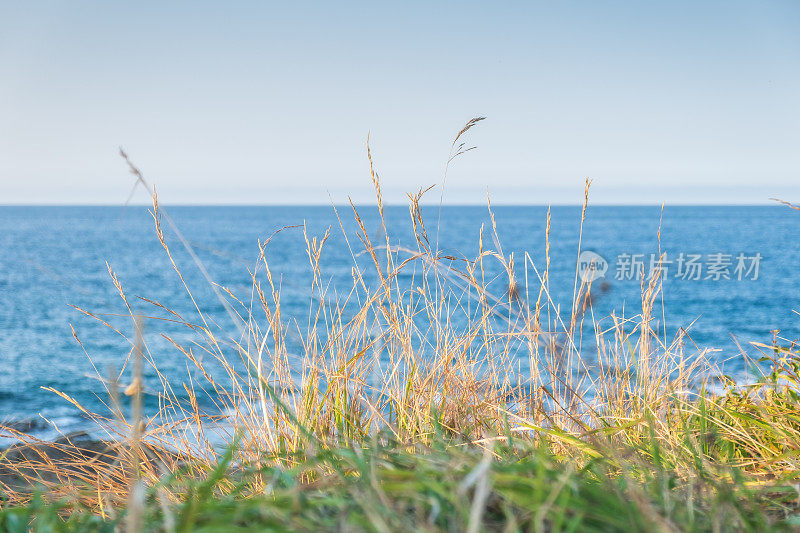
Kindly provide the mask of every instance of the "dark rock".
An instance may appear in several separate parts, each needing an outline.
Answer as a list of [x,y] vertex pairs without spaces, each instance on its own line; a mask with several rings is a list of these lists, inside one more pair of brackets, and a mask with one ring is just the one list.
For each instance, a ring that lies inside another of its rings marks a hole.
[[48,427],[44,420],[37,418],[31,418],[33,419],[11,420],[5,421],[0,423],[0,426],[23,433],[29,433],[45,429]]
[[[115,463],[119,465],[122,454],[128,445],[120,442],[107,442],[92,438],[87,432],[79,431],[64,435],[51,442],[40,441],[17,443],[0,452],[0,492],[10,489],[16,492],[30,493],[38,482],[63,484],[68,481],[82,482],[86,479],[93,479],[102,472],[107,472],[109,466]],[[185,462],[177,453],[161,450],[156,451],[148,445],[143,445],[144,453],[151,465],[165,465],[162,457],[173,466]],[[52,472],[54,465],[59,473]]]

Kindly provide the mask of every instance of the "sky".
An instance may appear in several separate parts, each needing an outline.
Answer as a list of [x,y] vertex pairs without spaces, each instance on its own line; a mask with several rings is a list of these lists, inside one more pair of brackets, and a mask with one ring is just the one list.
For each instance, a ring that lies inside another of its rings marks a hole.
[[[304,204],[372,200],[366,145],[368,137],[387,203],[403,203],[407,192],[442,183],[452,139],[471,117],[487,117],[463,138],[474,149],[451,163],[444,186],[445,203],[484,204],[487,193],[496,204],[572,204],[581,202],[584,179],[593,178],[592,201],[597,204],[653,204],[766,203],[771,196],[800,202],[800,1],[545,2],[106,2],[66,1],[0,2],[0,204],[122,204],[134,181],[117,152],[121,145],[156,188],[164,204]],[[149,197],[140,190],[134,202],[146,203]]]

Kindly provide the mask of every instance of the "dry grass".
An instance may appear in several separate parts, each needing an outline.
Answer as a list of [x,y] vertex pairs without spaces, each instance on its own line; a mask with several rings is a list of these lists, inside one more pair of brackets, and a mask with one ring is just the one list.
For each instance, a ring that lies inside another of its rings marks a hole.
[[[237,443],[230,464],[292,468],[314,450],[364,443],[378,436],[410,447],[432,444],[444,433],[451,439],[485,448],[489,462],[496,442],[545,442],[550,454],[581,468],[602,456],[609,461],[608,476],[636,479],[655,464],[672,472],[680,485],[703,491],[703,472],[730,479],[730,467],[742,470],[751,484],[783,483],[797,478],[796,454],[800,440],[800,409],[795,399],[796,356],[793,351],[764,347],[774,358],[776,373],[772,381],[715,395],[705,393],[704,381],[716,375],[702,350],[686,354],[687,339],[682,331],[669,343],[653,329],[661,287],[659,276],[642,280],[641,310],[634,316],[594,317],[591,286],[576,275],[567,320],[551,296],[549,281],[550,217],[548,212],[544,266],[502,251],[493,214],[491,228],[482,229],[477,256],[466,260],[441,254],[437,234],[428,231],[420,208],[424,190],[409,195],[409,216],[416,242],[411,248],[391,246],[386,226],[380,182],[370,155],[370,170],[385,240],[373,242],[356,206],[349,205],[357,230],[353,236],[339,226],[353,258],[352,284],[345,293],[333,292],[320,265],[329,235],[311,236],[304,231],[315,302],[297,354],[286,347],[292,319],[282,312],[280,287],[272,277],[267,252],[269,241],[260,243],[259,266],[252,271],[252,294],[248,305],[220,286],[213,286],[238,328],[233,333],[221,331],[197,305],[187,283],[183,282],[197,316],[190,319],[152,301],[195,335],[188,345],[165,336],[206,381],[171,382],[161,373],[144,340],[132,343],[130,356],[156,369],[160,402],[159,412],[145,420],[126,418],[116,399],[117,378],[105,380],[110,414],[92,413],[62,394],[108,432],[123,451],[91,465],[68,444],[61,444],[67,456],[56,463],[44,455],[10,465],[32,481],[35,474],[54,496],[76,498],[99,514],[128,504],[131,531],[139,528],[134,509],[144,506],[141,486],[156,487],[167,472],[188,468],[193,476],[215,470],[220,440]],[[183,280],[161,226],[165,216],[183,245],[190,249],[151,191],[156,235]],[[508,277],[506,294],[491,295],[487,262],[498,261]],[[477,482],[471,526],[480,522],[488,488]],[[248,477],[247,493],[263,494],[271,482],[265,476]],[[179,489],[161,487],[158,494],[165,508],[183,498]],[[450,160],[467,150],[459,141],[479,119],[467,123],[454,142]],[[358,268],[356,257],[366,254],[378,283]],[[8,496],[17,503],[29,501],[30,493],[6,486]],[[132,318],[136,318],[121,282],[109,271]],[[595,344],[597,361],[584,360],[583,342]],[[205,412],[197,398],[206,393],[213,399],[214,411]],[[134,399],[139,398],[141,371],[127,389]],[[221,478],[214,491],[233,491],[233,484]],[[591,182],[587,181],[581,223],[583,227]],[[586,322],[593,326],[593,339],[583,339]],[[633,502],[649,513],[647,497]],[[150,189],[140,172],[131,164],[131,171]],[[319,471],[305,480],[319,479]]]

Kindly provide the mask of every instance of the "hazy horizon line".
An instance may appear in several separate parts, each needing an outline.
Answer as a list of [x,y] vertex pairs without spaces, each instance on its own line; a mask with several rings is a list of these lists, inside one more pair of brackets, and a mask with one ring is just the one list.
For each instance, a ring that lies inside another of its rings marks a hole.
[[[589,202],[588,207],[658,207],[662,206],[683,207],[763,207],[767,206],[786,207],[781,200],[768,200],[760,202],[739,203],[735,202],[708,203],[682,202],[624,202],[620,203],[598,202]],[[293,202],[271,203],[209,203],[177,202],[175,203],[158,203],[164,207],[349,207],[351,203],[297,203]],[[130,208],[151,207],[153,203],[131,203],[127,205],[111,203],[48,203],[0,203],[0,208],[29,207],[109,207]],[[491,207],[580,207],[584,204],[577,202],[527,203],[516,203],[497,201],[491,201]],[[487,207],[488,203],[450,203],[444,202],[440,207]],[[409,203],[384,202],[383,207],[408,207]],[[378,206],[377,202],[352,202],[356,206]],[[421,207],[439,207],[440,203],[432,202],[420,202]]]

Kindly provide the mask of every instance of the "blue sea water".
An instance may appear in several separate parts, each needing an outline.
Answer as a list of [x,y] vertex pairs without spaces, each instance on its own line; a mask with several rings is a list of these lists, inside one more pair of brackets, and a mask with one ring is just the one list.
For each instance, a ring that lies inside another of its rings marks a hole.
[[[93,409],[101,410],[105,394],[97,376],[120,368],[130,349],[131,324],[126,308],[110,278],[107,265],[113,269],[138,314],[166,316],[138,296],[163,303],[195,321],[196,314],[182,284],[154,233],[152,217],[145,207],[0,207],[0,420],[22,420],[44,416],[64,430],[80,428],[88,423],[71,404],[42,387],[57,388]],[[779,206],[721,206],[637,207],[589,206],[580,249],[596,252],[609,263],[602,290],[593,301],[595,318],[607,316],[612,310],[632,316],[641,310],[640,281],[618,278],[630,272],[625,265],[640,260],[649,268],[651,254],[660,251],[667,253],[662,302],[668,338],[687,325],[692,339],[699,347],[719,349],[713,355],[729,375],[742,376],[746,368],[741,351],[757,355],[750,342],[770,343],[775,329],[788,340],[800,339],[800,289],[798,284],[800,212]],[[321,237],[329,226],[332,234],[323,251],[323,273],[335,288],[350,289],[354,262],[332,207],[171,207],[167,210],[213,279],[247,302],[252,294],[250,273],[258,257],[258,245],[281,227],[306,224],[308,235]],[[284,319],[304,324],[312,297],[311,274],[302,227],[286,228],[271,239],[266,253],[274,279],[280,282]],[[525,250],[540,270],[544,269],[546,206],[495,207],[494,212],[503,254],[514,253],[521,285]],[[581,213],[579,207],[552,207],[550,286],[553,297],[567,314],[573,292]],[[484,225],[484,248],[495,248],[487,207],[443,207],[438,235],[439,247],[447,255],[475,259],[481,230]],[[162,372],[180,382],[192,370],[183,356],[159,335],[164,331],[184,342],[190,342],[194,334],[181,325],[151,320],[146,323],[145,339]],[[185,250],[165,225],[166,238],[200,309],[233,334],[233,323]],[[392,244],[415,248],[407,207],[386,207],[386,220]],[[678,277],[680,253],[685,260],[697,253],[702,269],[699,280]],[[375,206],[358,208],[369,234],[384,243]],[[350,206],[338,210],[353,249],[359,250]],[[423,208],[432,242],[439,208]],[[489,275],[503,278],[500,264],[488,262]],[[119,332],[80,312],[76,307],[95,314]],[[356,255],[355,263],[366,268],[369,258]],[[736,271],[739,256],[748,268]],[[502,295],[503,281],[496,282],[498,295]],[[153,411],[156,401],[151,399],[145,407]],[[719,275],[708,269],[715,262]],[[156,379],[150,370],[145,379]]]

